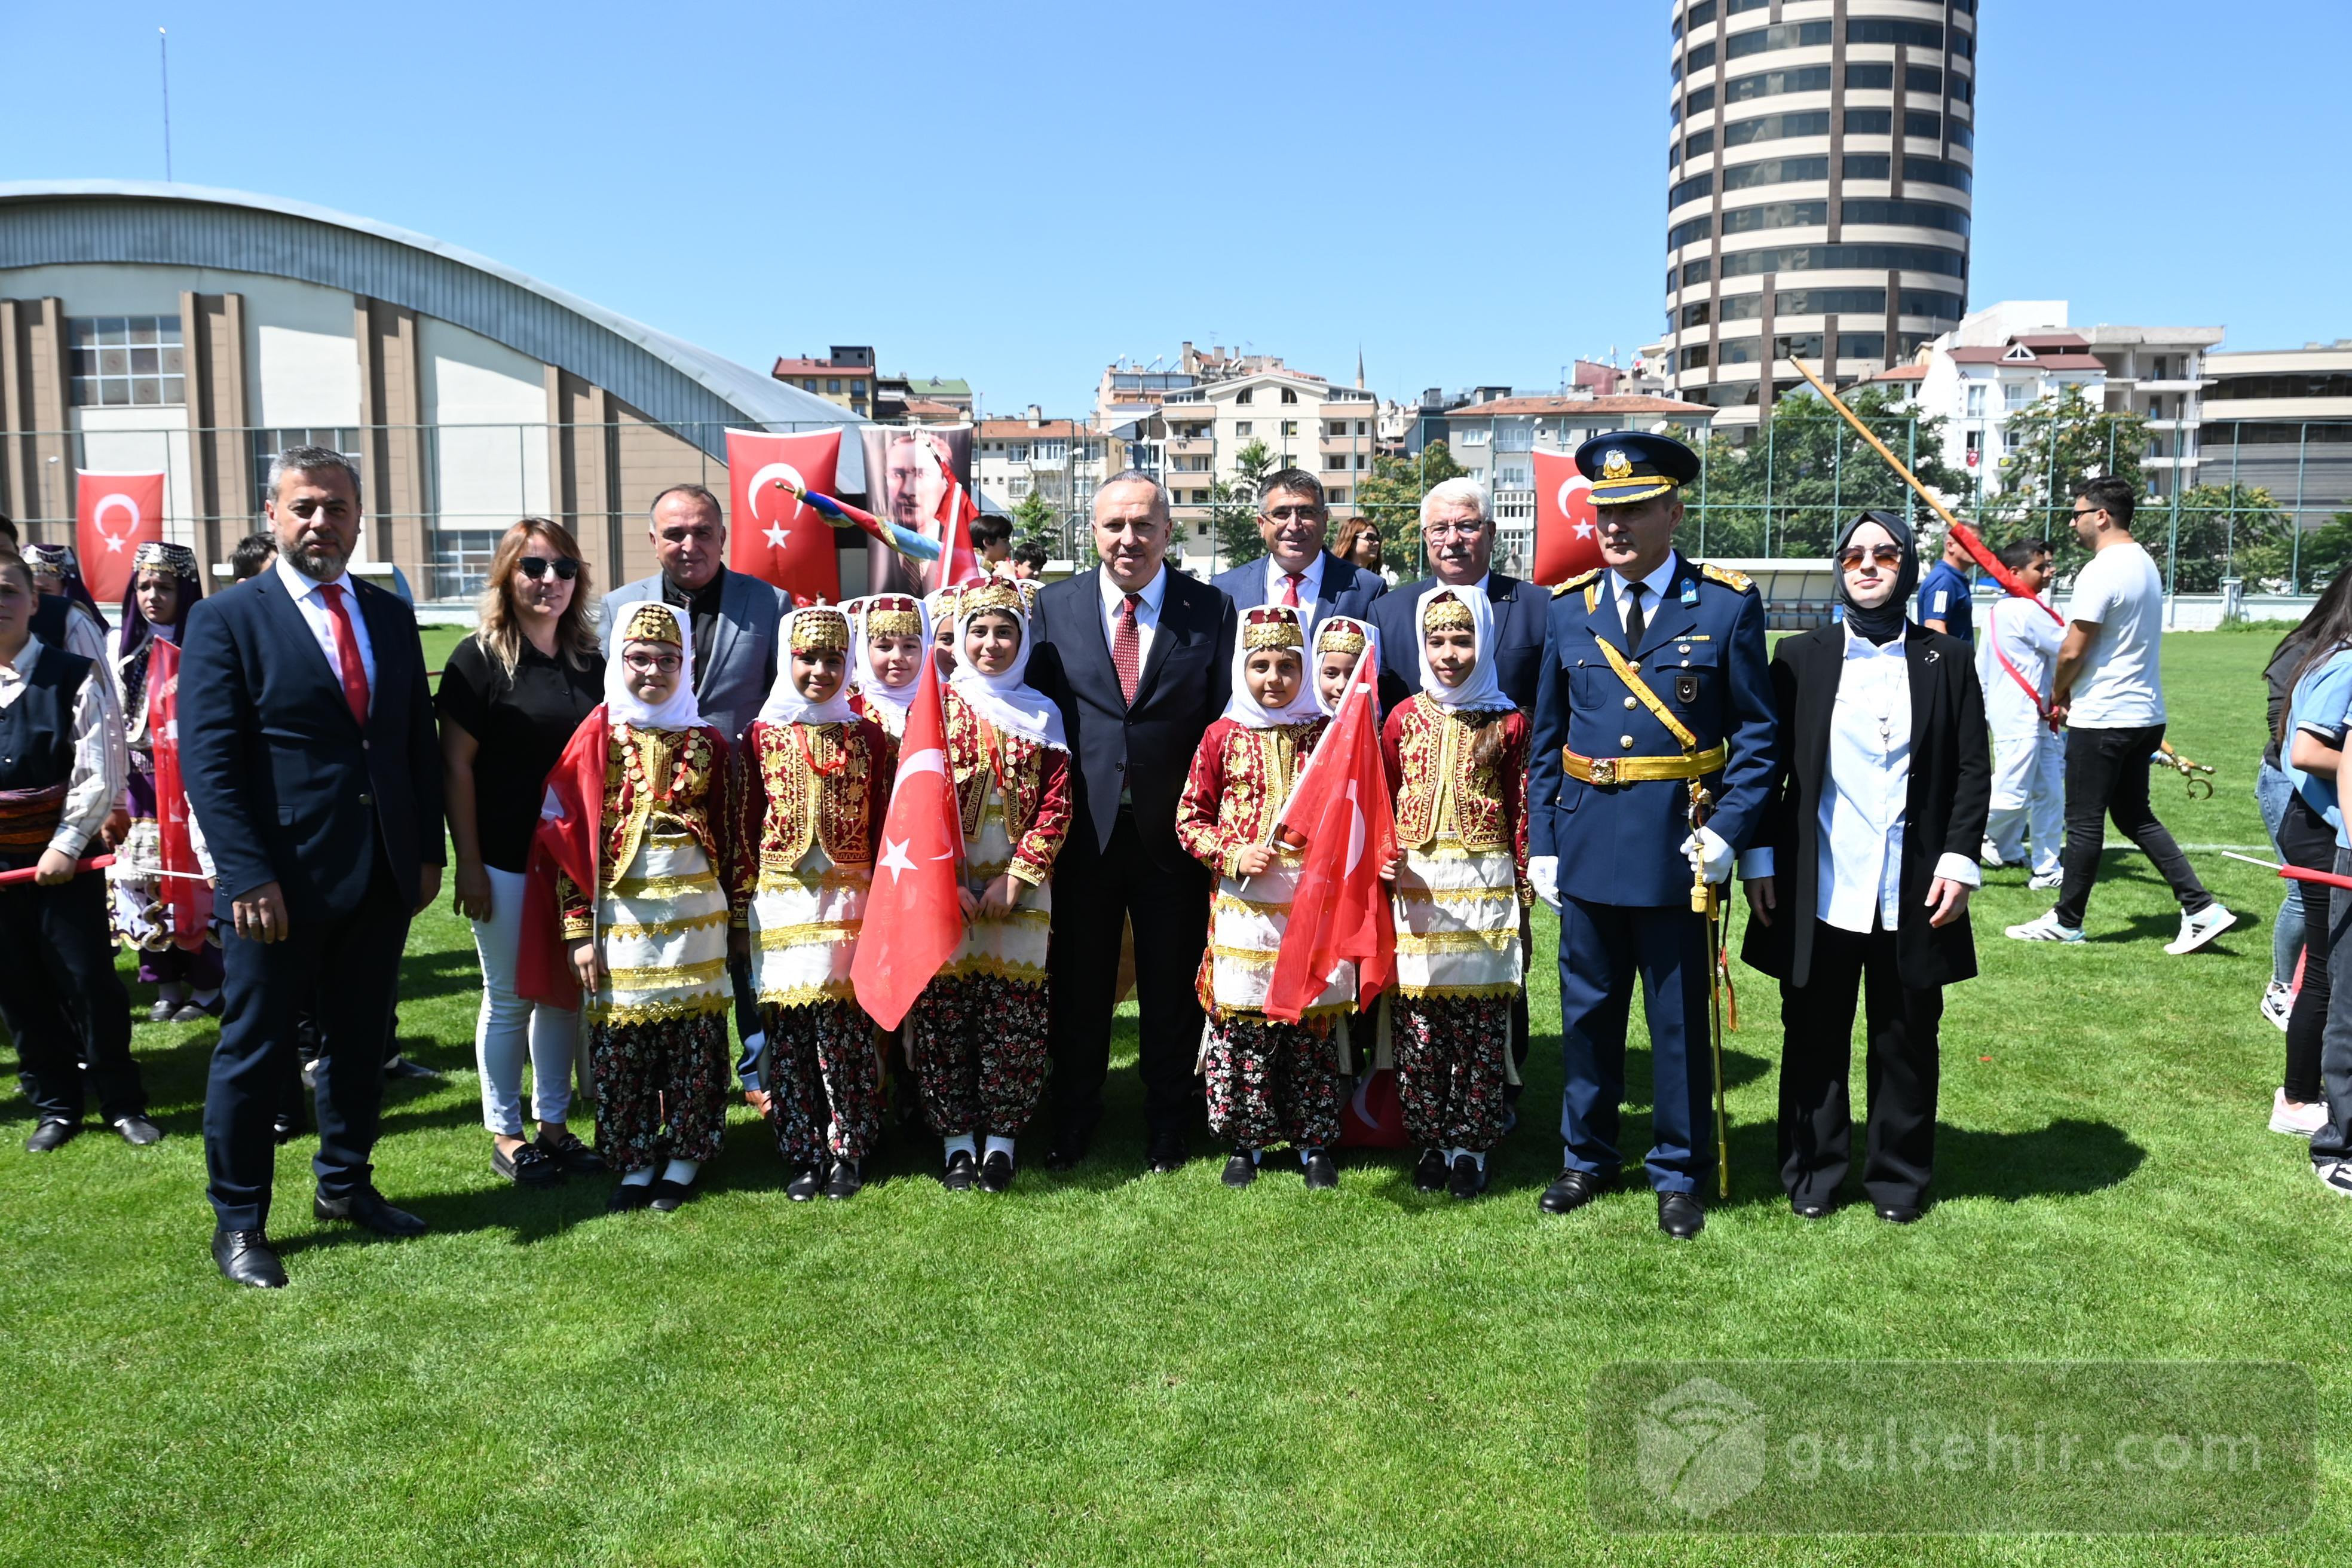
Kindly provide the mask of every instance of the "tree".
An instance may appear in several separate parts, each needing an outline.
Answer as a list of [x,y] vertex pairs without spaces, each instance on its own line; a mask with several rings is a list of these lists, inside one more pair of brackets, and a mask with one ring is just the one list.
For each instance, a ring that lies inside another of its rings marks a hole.
[[[1685,495],[1693,549],[1715,556],[1826,557],[1842,525],[1862,510],[1876,509],[1932,521],[1932,514],[1886,463],[1826,401],[1807,392],[1776,400],[1770,418],[1749,445],[1740,447],[1722,437],[1709,437],[1701,448],[1705,479]],[[1941,498],[1956,498],[1967,492],[1967,479],[1944,462],[1942,420],[1918,418],[1915,437],[1913,414],[1894,406],[1894,394],[1869,387],[1843,398],[1857,417]]]
[[2091,478],[2118,477],[2142,491],[2141,458],[2148,443],[2144,418],[2133,414],[2110,415],[2090,402],[2079,385],[2069,385],[2010,416],[2006,426],[2011,451],[2000,459],[2000,495],[1986,498],[1991,515],[1981,529],[1996,545],[2019,537],[2050,538],[2057,544],[2062,567],[2080,553],[2066,526],[2075,484]]
[[2326,585],[2352,561],[2352,511],[2336,513],[2330,521],[2305,536],[2300,554],[2300,574],[2304,587],[2315,588]]
[[1254,438],[1234,452],[1234,479],[1212,480],[1211,492],[1211,517],[1216,563],[1220,569],[1256,560],[1265,552],[1256,522],[1258,496],[1263,480],[1275,468],[1275,459],[1263,439]]
[[1040,491],[1034,489],[1011,510],[1010,517],[1014,528],[1016,542],[1026,542],[1033,539],[1043,539],[1051,557],[1065,554],[1066,542],[1063,537],[1063,521],[1057,510]]
[[1431,441],[1418,458],[1374,455],[1371,477],[1358,487],[1357,511],[1375,523],[1381,536],[1383,561],[1409,578],[1422,552],[1419,527],[1420,501],[1435,485],[1468,473],[1452,456],[1445,441]]
[[[2291,575],[2293,539],[2288,521],[2267,489],[2261,487],[2199,484],[2182,491],[2178,513],[2177,558],[2167,578],[2175,593],[2217,593],[2224,577],[2242,578],[2250,589],[2271,592],[2285,587]],[[2136,512],[2133,533],[2164,573],[2174,544],[2174,512],[2169,504],[2144,503]]]

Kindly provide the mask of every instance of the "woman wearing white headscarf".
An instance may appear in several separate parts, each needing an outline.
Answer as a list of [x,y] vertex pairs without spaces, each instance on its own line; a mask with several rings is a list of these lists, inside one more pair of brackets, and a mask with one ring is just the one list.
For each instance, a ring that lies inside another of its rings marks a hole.
[[1015,1139],[1035,1110],[1045,1080],[1048,1009],[1045,967],[1051,915],[1050,878],[1071,819],[1068,748],[1058,707],[1024,681],[1031,647],[1023,597],[1008,580],[993,579],[962,589],[956,603],[955,671],[943,700],[949,768],[956,789],[962,835],[964,933],[960,945],[923,992],[904,1024],[908,1058],[926,1120],[944,1139],[944,1184],[1003,1192],[1013,1182]]
[[[606,675],[604,704],[585,720],[557,773],[575,777],[582,762],[603,757],[593,896],[560,870],[553,884],[562,934],[585,995],[583,1009],[598,1100],[598,1146],[605,1161],[624,1173],[610,1206],[672,1211],[687,1199],[700,1165],[719,1153],[732,1061],[727,1025],[732,995],[727,970],[731,931],[743,921],[743,895],[727,833],[727,746],[699,713],[694,694],[691,638],[673,607],[656,602],[629,605]],[[551,807],[562,784],[551,777]]]
[[791,1176],[785,1192],[793,1201],[855,1197],[882,1127],[879,1067],[870,1022],[856,1004],[851,968],[863,921],[875,847],[892,784],[888,738],[875,722],[857,717],[845,690],[852,629],[841,608],[819,605],[794,609],[779,628],[781,654],[775,684],[736,758],[739,837],[751,877],[748,920],[767,1062],[768,1116]]
[[1305,626],[1298,608],[1273,604],[1242,611],[1226,710],[1202,734],[1178,807],[1175,833],[1186,851],[1218,875],[1208,960],[1197,985],[1207,1019],[1201,1056],[1212,1131],[1234,1146],[1223,1180],[1235,1188],[1253,1182],[1263,1150],[1286,1141],[1297,1151],[1309,1188],[1335,1187],[1338,1173],[1328,1151],[1339,1140],[1341,1096],[1332,1019],[1355,1005],[1355,967],[1347,963],[1296,1023],[1271,1019],[1264,1008],[1297,888],[1300,858],[1277,837],[1281,814],[1306,763],[1328,726],[1307,658]]
[[1529,900],[1524,798],[1528,726],[1496,679],[1492,613],[1486,595],[1440,586],[1422,595],[1415,612],[1420,690],[1391,710],[1382,733],[1401,853],[1394,894],[1397,952],[1392,1043],[1407,1132],[1423,1149],[1414,1175],[1423,1191],[1447,1187],[1455,1198],[1474,1198],[1486,1185],[1486,1154],[1502,1134],[1511,1080],[1511,1010],[1524,980],[1519,920]]

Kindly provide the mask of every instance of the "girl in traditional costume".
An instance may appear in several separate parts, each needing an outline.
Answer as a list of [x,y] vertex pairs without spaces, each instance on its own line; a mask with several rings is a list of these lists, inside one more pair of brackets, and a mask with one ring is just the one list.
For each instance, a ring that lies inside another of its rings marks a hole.
[[850,969],[866,903],[875,837],[885,816],[891,781],[888,738],[876,722],[856,716],[845,689],[851,637],[849,621],[840,608],[819,605],[793,610],[781,628],[784,656],[776,682],[737,758],[741,838],[752,876],[748,921],[755,982],[769,1060],[763,1078],[779,1150],[793,1173],[785,1192],[793,1201],[855,1196],[881,1130],[881,1087],[872,1026],[856,1002]]
[[[203,594],[196,558],[185,546],[148,541],[134,552],[132,580],[124,595],[116,650],[110,668],[123,720],[130,763],[121,805],[131,820],[108,874],[112,929],[119,943],[141,954],[138,979],[158,989],[150,1021],[191,1022],[220,1014],[223,971],[220,950],[211,930],[209,893],[201,881],[174,886],[167,869],[187,876],[197,869],[192,852],[175,868],[166,868],[162,825],[163,812],[176,812],[175,828],[187,831],[185,796],[171,780],[173,799],[159,801],[155,735],[149,729],[157,644],[179,644],[190,610]],[[178,931],[174,917],[195,929]]]
[[732,1061],[729,1035],[730,917],[742,923],[742,893],[733,894],[726,799],[727,746],[699,715],[693,687],[691,642],[676,610],[662,602],[622,606],[625,617],[606,677],[605,704],[588,718],[557,773],[593,758],[599,731],[604,765],[601,795],[582,808],[596,810],[594,888],[583,888],[560,870],[554,876],[562,933],[582,985],[597,1102],[598,1147],[606,1161],[624,1173],[610,1206],[672,1211],[688,1198],[698,1168],[719,1152]]
[[1045,965],[1051,917],[1050,876],[1070,822],[1067,745],[1058,708],[1024,679],[1031,648],[1022,597],[1010,583],[992,579],[960,592],[955,637],[956,670],[943,700],[949,762],[961,812],[966,928],[961,944],[918,999],[904,1026],[909,1061],[926,1121],[944,1139],[944,1185],[1003,1192],[1014,1178],[1014,1142],[1041,1098],[1046,1063],[1048,1009]]
[[1226,710],[1202,735],[1178,808],[1176,832],[1185,850],[1221,876],[1198,989],[1207,1018],[1202,1057],[1212,1131],[1234,1146],[1222,1180],[1232,1188],[1251,1184],[1264,1149],[1286,1141],[1298,1152],[1309,1188],[1336,1187],[1338,1175],[1329,1151],[1339,1139],[1341,1099],[1334,1020],[1355,1005],[1355,966],[1346,963],[1298,1023],[1273,1020],[1264,1008],[1297,885],[1298,856],[1277,839],[1278,822],[1297,775],[1328,725],[1307,668],[1304,629],[1297,609],[1276,604],[1244,611]]
[[849,618],[852,640],[849,670],[849,705],[855,713],[877,724],[890,742],[888,773],[895,773],[897,742],[903,737],[907,713],[919,688],[922,660],[933,645],[927,601],[905,595],[884,594],[866,596],[842,607]]
[[1391,711],[1382,733],[1401,853],[1395,885],[1396,996],[1391,1015],[1398,1089],[1409,1136],[1423,1149],[1415,1171],[1417,1186],[1472,1199],[1486,1185],[1486,1156],[1505,1130],[1507,1083],[1516,1077],[1511,1062],[1511,1007],[1524,983],[1519,919],[1529,900],[1524,795],[1528,725],[1500,688],[1495,673],[1492,616],[1486,595],[1440,585],[1422,595],[1415,615],[1421,690]]

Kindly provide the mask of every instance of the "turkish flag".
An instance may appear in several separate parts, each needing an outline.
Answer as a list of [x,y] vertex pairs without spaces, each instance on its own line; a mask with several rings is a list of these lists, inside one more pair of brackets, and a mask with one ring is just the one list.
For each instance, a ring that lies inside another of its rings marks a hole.
[[1555,585],[1582,572],[1602,565],[1597,511],[1591,499],[1591,481],[1580,473],[1571,456],[1537,451],[1533,456],[1537,505],[1532,581],[1544,586]]
[[933,579],[928,591],[957,586],[983,578],[987,574],[980,564],[971,542],[970,526],[981,515],[979,507],[942,458],[941,473],[945,483],[935,516],[942,546],[940,559],[929,574]]
[[1294,1023],[1320,997],[1341,962],[1357,963],[1360,997],[1376,994],[1393,975],[1395,941],[1391,900],[1380,873],[1395,853],[1396,837],[1373,697],[1378,667],[1368,651],[1335,717],[1283,810],[1280,826],[1306,840],[1288,922],[1281,940],[1265,1007],[1267,1017]]
[[579,725],[548,779],[541,812],[527,862],[522,928],[518,955],[516,990],[522,997],[569,1011],[579,1006],[579,989],[562,931],[555,881],[559,870],[593,898],[597,886],[597,837],[601,827],[608,748],[607,710],[601,703]]
[[841,428],[835,427],[808,433],[775,434],[729,429],[726,433],[730,502],[730,567],[778,586],[798,605],[838,601],[840,591],[835,529],[795,492],[812,490],[831,493],[835,487]]
[[184,951],[195,952],[204,946],[212,908],[212,894],[194,849],[190,813],[183,782],[176,721],[180,651],[176,644],[160,637],[151,639],[146,689],[149,735],[152,750],[160,862],[167,874],[162,897],[170,912],[173,943]]
[[962,846],[961,813],[945,747],[945,725],[935,660],[923,659],[917,694],[908,712],[898,768],[887,808],[852,973],[857,1002],[884,1030],[896,1028],[961,941],[964,924],[958,891]]
[[131,583],[133,557],[138,544],[163,540],[164,473],[102,473],[82,470],[77,477],[77,550],[82,579],[100,605],[119,604]]

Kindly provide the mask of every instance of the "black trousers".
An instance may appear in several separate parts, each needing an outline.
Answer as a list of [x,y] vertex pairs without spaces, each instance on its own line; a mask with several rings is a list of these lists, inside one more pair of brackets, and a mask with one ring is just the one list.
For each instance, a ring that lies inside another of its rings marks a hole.
[[[1195,866],[1171,872],[1146,854],[1130,814],[1123,808],[1107,849],[1097,855],[1090,845],[1065,846],[1053,879],[1054,919],[1049,970],[1052,997],[1049,1033],[1052,1101],[1056,1136],[1066,1142],[1083,1142],[1100,1120],[1124,922],[1133,921],[1139,1023],[1139,1067],[1144,1084],[1147,1128],[1154,1135],[1183,1132],[1195,1111],[1192,1073],[1204,1023],[1193,984],[1208,939],[1211,887],[1205,869]],[[1073,837],[1087,831],[1083,819],[1073,826]]]
[[2152,812],[2148,791],[2149,758],[2163,739],[2165,725],[2125,729],[2068,729],[2065,738],[2064,768],[2065,844],[2062,854],[2062,895],[2054,911],[2061,924],[2080,928],[2097,874],[2104,840],[2104,817],[2111,816],[2116,827],[2147,856],[2164,878],[2187,913],[2200,912],[2213,901],[2170,835]]
[[[2322,1167],[2352,1159],[2352,889],[2329,888],[2326,918],[2328,970],[2333,990],[2323,1033],[2320,1076],[2329,1120],[2311,1139],[2311,1156]],[[2332,869],[2338,875],[2352,875],[2352,850],[2337,849]],[[2315,915],[2319,901],[2315,899],[2307,909]],[[2336,996],[2347,998],[2344,1005],[2334,1005]]]
[[211,1061],[204,1119],[210,1197],[221,1229],[265,1229],[269,1213],[275,1151],[272,1125],[297,1049],[296,1016],[308,1005],[319,1036],[316,1100],[320,1144],[312,1163],[319,1193],[329,1198],[345,1198],[369,1184],[383,1085],[384,1048],[411,910],[381,854],[357,907],[343,913],[292,913],[287,938],[267,945],[229,932],[224,947],[226,978],[221,1033]]
[[[2306,918],[2301,982],[2291,1012],[2286,1037],[2283,1087],[2288,1100],[2305,1104],[2321,1100],[2324,1035],[2332,1007],[2331,962],[2333,921],[2320,914],[2320,896],[2331,890],[2323,886],[2290,884],[2304,887],[2312,918]],[[2290,865],[2305,869],[2333,871],[2336,856],[2334,829],[2297,795],[2290,796],[2278,836],[2279,847]]]
[[128,994],[114,966],[115,950],[108,918],[105,878],[87,872],[56,887],[20,886],[0,890],[0,1017],[16,1041],[23,1089],[39,1119],[79,1123],[87,1107],[82,1059],[89,1060],[89,1089],[96,1091],[102,1117],[110,1123],[127,1116],[144,1114],[146,1102],[141,1076],[131,1054],[131,1028]]
[[1864,994],[1867,1114],[1864,1187],[1874,1205],[1919,1206],[1932,1175],[1939,1065],[1938,1031],[1943,1005],[1942,987],[1906,988],[1896,971],[1896,934],[1876,925],[1865,935],[1815,921],[1809,984],[1782,987],[1784,1035],[1778,1136],[1783,1186],[1794,1203],[1832,1202],[1849,1171],[1852,1120],[1848,1083],[1857,990]]

